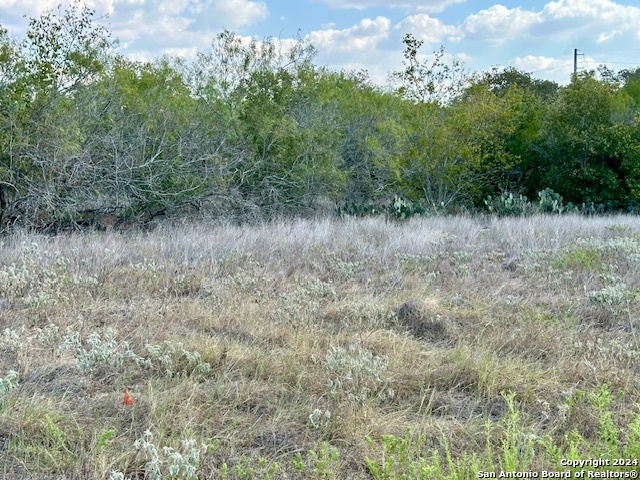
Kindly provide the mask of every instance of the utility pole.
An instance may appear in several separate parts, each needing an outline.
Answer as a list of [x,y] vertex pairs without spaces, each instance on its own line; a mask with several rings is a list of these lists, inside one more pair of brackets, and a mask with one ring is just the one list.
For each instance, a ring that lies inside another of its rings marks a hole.
[[582,53],[578,53],[579,51],[576,47],[574,50],[574,66],[573,75],[575,76],[577,73],[578,68],[577,64],[578,60],[578,56],[580,55],[584,57],[584,54]]

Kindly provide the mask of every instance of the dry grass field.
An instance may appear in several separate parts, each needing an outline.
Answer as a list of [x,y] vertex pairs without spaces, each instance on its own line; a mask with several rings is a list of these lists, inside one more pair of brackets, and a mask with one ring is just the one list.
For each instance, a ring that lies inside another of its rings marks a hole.
[[[609,468],[635,475],[640,454],[640,335],[638,295],[640,283],[640,217],[539,216],[526,218],[436,217],[397,223],[381,219],[299,220],[252,226],[168,225],[146,233],[99,232],[48,237],[18,232],[0,241],[0,477],[10,479],[387,479],[476,478],[484,472],[565,471],[561,459],[631,459],[630,465]],[[126,388],[134,404],[122,404]]]

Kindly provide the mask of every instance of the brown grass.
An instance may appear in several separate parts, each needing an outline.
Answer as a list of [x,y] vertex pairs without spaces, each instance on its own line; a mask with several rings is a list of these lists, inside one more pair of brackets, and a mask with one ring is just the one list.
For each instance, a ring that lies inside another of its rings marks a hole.
[[[12,369],[19,373],[17,389],[0,395],[0,449],[3,478],[108,478],[112,469],[134,476],[144,471],[145,457],[132,446],[149,429],[156,445],[178,449],[183,438],[218,446],[202,456],[198,469],[200,478],[219,478],[222,462],[230,466],[261,457],[280,464],[281,478],[295,478],[291,459],[299,452],[305,461],[326,442],[340,450],[334,478],[368,478],[364,468],[365,436],[377,439],[386,434],[403,435],[407,427],[431,437],[426,449],[438,449],[443,431],[453,454],[485,450],[487,422],[498,425],[508,410],[502,393],[514,392],[527,429],[559,440],[574,427],[589,439],[599,434],[586,403],[566,414],[566,392],[590,391],[605,383],[624,395],[614,403],[617,414],[627,416],[638,394],[637,369],[640,350],[633,326],[639,310],[632,294],[640,282],[639,269],[629,256],[640,255],[640,219],[633,217],[586,218],[569,216],[516,219],[431,218],[398,223],[375,219],[351,220],[300,220],[244,227],[195,225],[167,226],[150,233],[97,233],[51,237],[21,233],[3,239],[0,262],[0,378]],[[74,334],[87,352],[92,333],[103,337],[110,327],[115,333],[112,361],[128,342],[131,351],[145,357],[148,345],[180,347],[172,354],[171,376],[158,358],[145,367],[127,356],[119,364],[95,362],[89,371],[76,362],[76,350],[59,347]],[[328,365],[331,350],[338,347],[354,356],[386,360],[376,381],[370,372],[352,383],[335,377],[342,367]],[[589,300],[588,294],[612,283],[631,292],[622,312],[613,313]],[[590,260],[562,257],[588,239],[602,257]],[[313,428],[308,418],[317,409],[331,416]],[[196,353],[211,369],[199,372],[187,356]],[[134,406],[121,405],[125,387],[134,395]],[[611,241],[628,238],[627,246],[616,251]],[[358,400],[363,385],[371,391]],[[58,329],[46,336],[48,324]],[[342,382],[332,390],[329,380]]]

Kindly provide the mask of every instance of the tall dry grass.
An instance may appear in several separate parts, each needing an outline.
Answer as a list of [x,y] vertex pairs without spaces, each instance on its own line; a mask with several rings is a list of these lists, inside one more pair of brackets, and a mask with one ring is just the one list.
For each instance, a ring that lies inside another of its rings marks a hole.
[[[94,233],[49,237],[20,232],[2,239],[0,254],[0,379],[15,370],[18,384],[0,383],[0,473],[7,478],[109,478],[114,470],[132,478],[151,477],[149,445],[157,447],[156,463],[167,478],[173,452],[181,452],[187,469],[187,448],[199,452],[196,471],[200,478],[356,478],[371,478],[365,459],[376,455],[364,439],[369,438],[378,446],[384,435],[423,434],[422,452],[483,455],[492,441],[499,447],[510,410],[506,395],[513,392],[523,430],[566,446],[571,430],[595,441],[601,433],[596,408],[585,399],[603,384],[622,395],[611,406],[620,422],[632,418],[638,391],[637,289],[640,282],[640,218],[625,216],[595,218],[541,216],[515,219],[438,217],[395,223],[380,219],[298,220],[249,226],[195,224],[163,227],[148,233]],[[121,404],[125,387],[133,394],[134,406]],[[540,468],[551,459],[539,455]],[[173,478],[189,478],[186,469]]]

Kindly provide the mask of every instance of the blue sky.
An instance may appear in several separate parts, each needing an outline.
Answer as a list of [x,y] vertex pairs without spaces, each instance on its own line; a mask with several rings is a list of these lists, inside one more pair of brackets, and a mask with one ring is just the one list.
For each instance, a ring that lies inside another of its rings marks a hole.
[[[338,69],[366,69],[374,81],[384,83],[389,72],[401,69],[404,34],[409,33],[424,41],[423,52],[429,54],[443,45],[449,61],[455,59],[463,62],[467,70],[476,71],[509,66],[532,73],[534,77],[567,83],[573,68],[573,48],[580,49],[579,68],[591,69],[604,64],[615,70],[640,66],[640,3],[627,0],[525,0],[496,2],[485,0],[88,0],[87,4],[96,10],[98,16],[109,15],[102,21],[121,42],[120,52],[135,59],[151,60],[164,53],[189,57],[208,50],[215,35],[225,28],[247,38],[275,37],[285,42],[298,35],[310,40],[319,51],[315,63]],[[23,16],[37,16],[46,9],[56,7],[60,0],[0,0],[0,24],[19,37],[24,36],[26,22]]]

